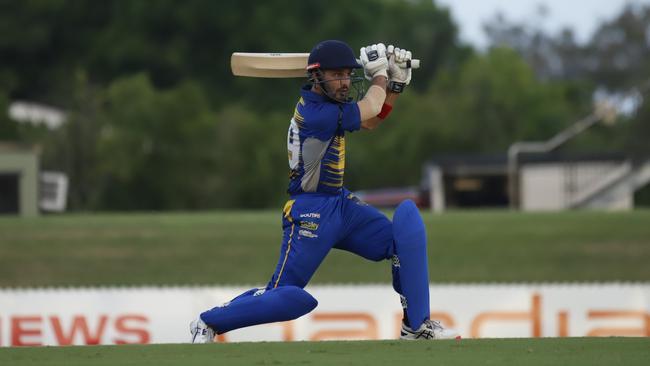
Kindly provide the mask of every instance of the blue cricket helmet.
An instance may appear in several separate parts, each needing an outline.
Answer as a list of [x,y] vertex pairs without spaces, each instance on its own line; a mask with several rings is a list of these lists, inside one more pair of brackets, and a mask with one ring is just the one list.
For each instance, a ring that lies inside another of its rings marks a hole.
[[327,40],[319,43],[311,50],[308,60],[307,72],[317,69],[327,70],[332,69],[341,69],[348,68],[352,69],[363,68],[357,61],[353,51],[347,43],[337,40]]

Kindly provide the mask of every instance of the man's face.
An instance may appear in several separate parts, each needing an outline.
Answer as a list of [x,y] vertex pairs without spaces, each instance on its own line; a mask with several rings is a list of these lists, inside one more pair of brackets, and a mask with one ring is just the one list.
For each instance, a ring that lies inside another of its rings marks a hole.
[[348,99],[350,93],[351,79],[352,69],[337,69],[333,70],[323,70],[323,79],[325,83],[327,89],[337,100],[344,101]]

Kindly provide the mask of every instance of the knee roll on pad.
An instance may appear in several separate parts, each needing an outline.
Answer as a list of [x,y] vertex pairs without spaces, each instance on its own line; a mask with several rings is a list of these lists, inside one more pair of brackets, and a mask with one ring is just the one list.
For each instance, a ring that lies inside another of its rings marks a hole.
[[401,251],[423,247],[426,251],[426,230],[418,209],[413,200],[404,200],[397,208],[393,217],[393,233],[395,241],[396,251]]

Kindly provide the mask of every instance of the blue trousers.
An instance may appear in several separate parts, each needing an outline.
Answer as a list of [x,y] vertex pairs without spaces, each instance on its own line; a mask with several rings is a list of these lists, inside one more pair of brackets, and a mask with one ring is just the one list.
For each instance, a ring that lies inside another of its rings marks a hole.
[[305,287],[319,266],[332,248],[348,251],[373,261],[379,261],[391,258],[394,253],[392,223],[387,217],[375,208],[359,200],[347,190],[343,190],[338,196],[319,194],[303,194],[287,202],[283,215],[283,240],[276,269],[266,288],[270,289],[286,285]]
[[[396,252],[392,222],[385,215],[375,208],[359,200],[344,188],[339,195],[308,193],[295,196],[284,207],[282,220],[283,226],[283,239],[278,262],[270,281],[264,289],[253,289],[240,295],[224,306],[214,308],[201,314],[201,318],[219,334],[238,328],[257,324],[295,319],[313,310],[317,304],[316,300],[303,289],[308,283],[319,266],[332,248],[348,251],[372,261],[380,261],[393,258]],[[419,318],[428,316],[428,271],[426,267],[426,243],[424,243],[424,268],[420,268],[414,277],[425,277],[426,289],[419,288],[417,296],[426,296],[426,310],[419,311]],[[398,293],[402,294],[401,286],[399,260],[393,266],[393,286]],[[419,261],[423,254],[418,252],[415,256]],[[408,325],[408,317],[405,310],[405,319]],[[417,325],[421,324],[422,319],[418,319]]]

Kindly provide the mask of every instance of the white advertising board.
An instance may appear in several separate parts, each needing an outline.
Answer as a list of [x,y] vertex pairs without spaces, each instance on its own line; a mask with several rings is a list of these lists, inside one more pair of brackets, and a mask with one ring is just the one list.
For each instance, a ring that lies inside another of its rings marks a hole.
[[[245,287],[136,287],[132,288],[92,288],[0,289],[0,346],[153,343],[183,343],[189,341],[189,322],[201,312],[225,302],[249,288]],[[458,330],[464,338],[505,337],[615,336],[650,336],[650,284],[609,284],[526,284],[464,285],[434,285],[430,287],[432,318]],[[233,331],[218,337],[221,342],[353,339],[394,339],[398,337],[402,310],[398,297],[389,285],[337,286],[311,286],[306,288],[320,303],[314,311],[294,321],[256,326]]]

